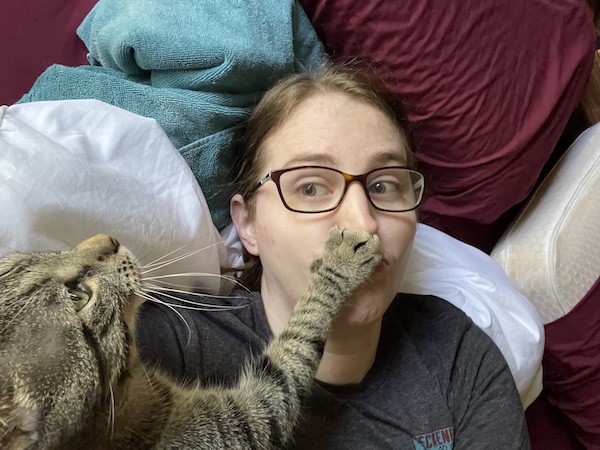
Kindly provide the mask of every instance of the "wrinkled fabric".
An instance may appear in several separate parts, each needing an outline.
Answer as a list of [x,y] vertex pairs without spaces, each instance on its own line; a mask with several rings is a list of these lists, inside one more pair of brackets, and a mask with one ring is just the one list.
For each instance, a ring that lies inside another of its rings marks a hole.
[[599,448],[600,444],[600,277],[584,297],[569,313],[555,321],[545,325],[547,340],[543,361],[545,370],[544,379],[544,391],[548,402],[559,410],[567,419],[568,426],[582,446],[587,449]]
[[582,99],[594,59],[596,34],[587,2],[580,0],[497,0],[492,2],[475,0],[410,0],[406,1],[372,0],[300,0],[330,55],[339,60],[354,58],[365,61],[385,78],[388,87],[404,101],[412,128],[413,141],[421,169],[426,176],[427,198],[420,209],[422,221],[488,252],[510,221],[511,208],[524,200],[532,190],[545,164],[548,160],[571,114]]

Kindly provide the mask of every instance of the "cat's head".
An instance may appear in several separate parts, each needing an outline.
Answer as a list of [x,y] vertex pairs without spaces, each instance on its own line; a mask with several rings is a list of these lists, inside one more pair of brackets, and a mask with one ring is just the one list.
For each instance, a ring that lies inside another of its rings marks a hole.
[[11,254],[0,261],[0,448],[50,448],[92,417],[101,404],[106,404],[120,378],[127,376],[126,365],[135,335],[133,328],[135,313],[140,302],[135,293],[140,288],[140,272],[131,254],[113,237],[98,235],[79,244],[73,250],[55,253]]

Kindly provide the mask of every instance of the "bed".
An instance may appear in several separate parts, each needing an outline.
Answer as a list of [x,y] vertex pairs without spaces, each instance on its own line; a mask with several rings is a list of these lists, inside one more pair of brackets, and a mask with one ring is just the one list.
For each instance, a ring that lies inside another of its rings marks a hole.
[[[4,155],[11,149],[14,164],[23,164],[11,177],[27,175],[30,191],[54,195],[18,197],[24,190],[3,188],[4,202],[20,213],[18,225],[4,220],[2,250],[65,246],[64,235],[46,225],[74,216],[86,221],[86,230],[117,228],[142,248],[157,242],[166,243],[160,252],[173,251],[192,240],[194,249],[211,247],[200,267],[207,273],[217,273],[219,264],[239,259],[239,244],[228,226],[227,204],[232,144],[240,125],[264,90],[284,73],[307,70],[329,57],[339,61],[355,60],[376,70],[407,106],[418,160],[430,187],[421,212],[420,238],[405,289],[428,289],[463,306],[479,325],[495,337],[514,371],[525,370],[520,389],[527,412],[533,448],[593,448],[600,445],[600,367],[596,309],[600,300],[599,267],[586,252],[587,276],[566,306],[548,315],[538,302],[531,311],[526,283],[559,275],[548,270],[536,277],[508,261],[526,261],[533,241],[548,249],[558,234],[523,236],[523,229],[547,228],[549,222],[518,215],[535,192],[542,196],[557,183],[540,184],[553,166],[569,165],[572,174],[590,181],[576,192],[591,192],[597,172],[561,157],[592,148],[585,161],[597,159],[595,129],[572,147],[562,142],[577,116],[593,66],[596,39],[591,9],[583,0],[505,0],[483,4],[474,0],[438,2],[417,0],[399,3],[388,0],[321,0],[202,3],[141,1],[134,6],[118,0],[47,1],[35,9],[18,0],[7,0],[0,23],[6,43],[0,51],[0,104],[4,104],[0,134]],[[39,175],[62,150],[62,169],[79,170],[77,176],[88,181],[93,162],[110,169],[107,175],[149,194],[144,209],[123,194],[123,189],[73,198],[72,187],[61,185],[57,177]],[[37,164],[25,165],[21,153],[32,145],[45,146],[44,158],[30,157]],[[5,136],[7,126],[33,131],[17,144]],[[120,137],[119,144],[97,149],[98,132]],[[124,123],[155,140],[128,139]],[[113,210],[94,210],[102,198],[118,199]],[[474,280],[487,285],[498,298],[508,299],[505,305],[495,303]],[[458,257],[446,262],[444,275],[431,269],[450,252]],[[585,382],[572,376],[586,354]],[[88,132],[102,110],[108,126]],[[139,217],[147,218],[143,233],[130,233]],[[114,209],[131,212],[127,220],[98,220],[119,216]],[[544,376],[540,371],[543,341],[542,322],[545,328]],[[597,236],[597,227],[577,232],[577,236]],[[454,269],[467,267],[470,275],[460,279]],[[49,211],[47,216],[33,220],[32,211]],[[136,171],[149,175],[133,179],[125,175]],[[185,222],[191,213],[202,219],[192,224]],[[437,243],[446,253],[432,252],[431,243]],[[583,335],[573,336],[574,320]],[[511,276],[515,289],[495,261]],[[593,200],[578,206],[580,215]],[[524,314],[529,321],[514,328]],[[575,126],[575,135],[589,124]],[[165,213],[156,216],[157,204]]]

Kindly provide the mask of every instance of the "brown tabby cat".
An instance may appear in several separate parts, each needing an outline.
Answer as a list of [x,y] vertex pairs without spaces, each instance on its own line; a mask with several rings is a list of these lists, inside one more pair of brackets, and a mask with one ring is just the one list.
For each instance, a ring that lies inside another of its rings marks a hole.
[[114,237],[99,235],[85,241],[69,251],[55,253],[11,254],[0,261],[0,449],[193,449],[208,450],[281,449],[291,440],[302,398],[310,388],[332,321],[356,288],[368,279],[381,258],[378,238],[358,231],[333,229],[328,239],[323,257],[313,263],[309,289],[299,302],[285,331],[268,346],[263,355],[249,364],[238,386],[230,389],[222,388],[181,387],[157,371],[144,366],[138,357],[134,343],[136,310],[142,302],[137,294],[142,290],[141,275],[134,258]]

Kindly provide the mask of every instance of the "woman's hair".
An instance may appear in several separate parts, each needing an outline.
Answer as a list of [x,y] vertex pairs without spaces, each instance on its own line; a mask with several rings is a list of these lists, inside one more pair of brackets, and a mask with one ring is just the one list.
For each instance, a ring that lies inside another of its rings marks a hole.
[[[259,179],[264,176],[262,160],[264,152],[261,151],[264,143],[273,133],[277,131],[301,103],[318,94],[339,93],[361,100],[375,107],[386,115],[397,127],[407,144],[407,158],[409,166],[415,166],[416,160],[410,148],[410,133],[407,119],[400,101],[391,95],[381,80],[368,73],[349,66],[326,65],[311,73],[298,73],[287,76],[280,80],[267,91],[247,121],[244,132],[238,142],[237,155],[237,176],[234,182],[235,192],[243,195],[250,219],[255,213],[254,192]],[[243,249],[244,266],[233,270],[242,272],[238,279],[250,289],[259,291],[262,272],[260,258],[251,254]]]

